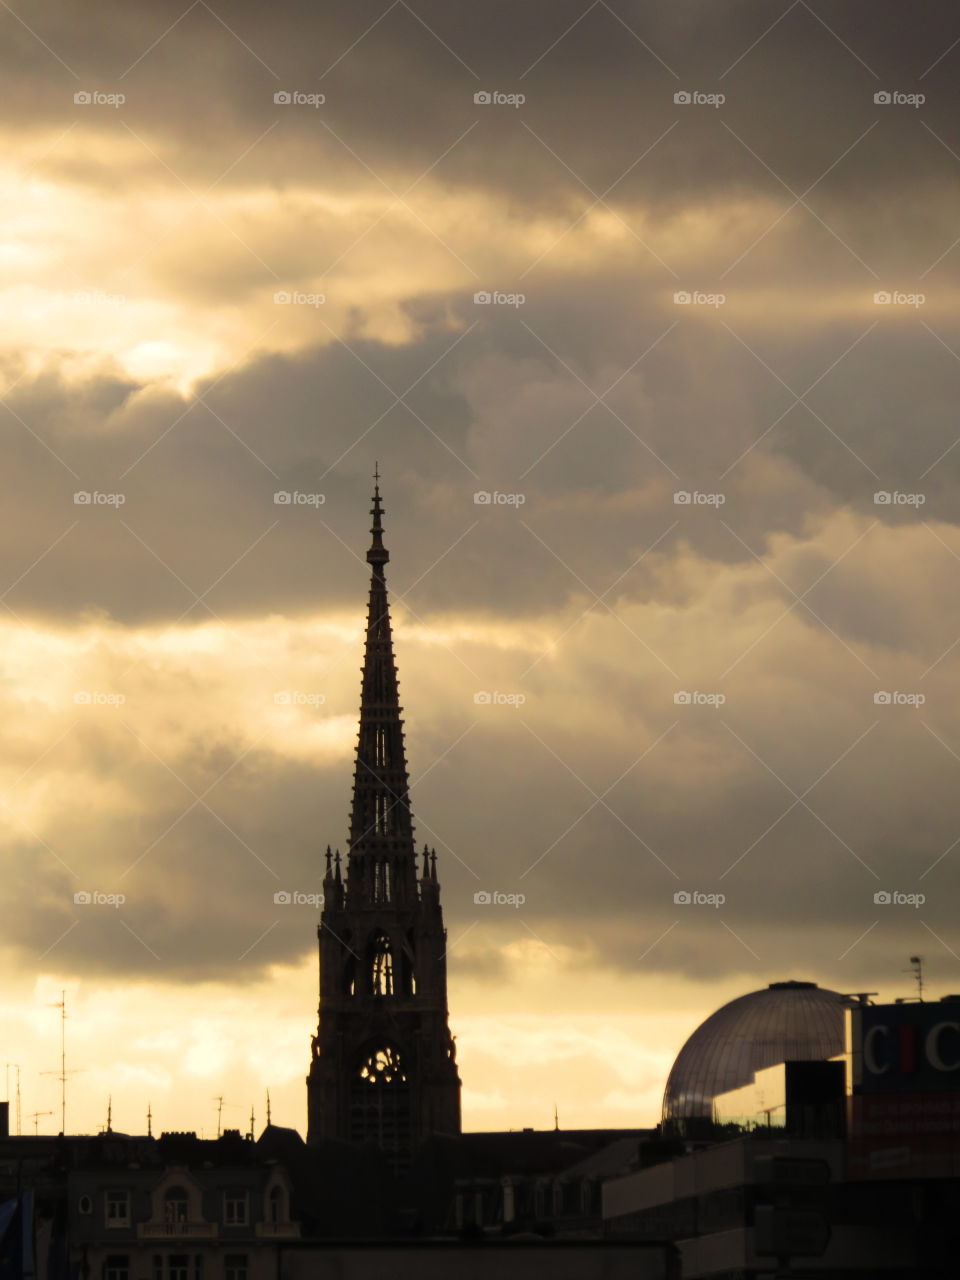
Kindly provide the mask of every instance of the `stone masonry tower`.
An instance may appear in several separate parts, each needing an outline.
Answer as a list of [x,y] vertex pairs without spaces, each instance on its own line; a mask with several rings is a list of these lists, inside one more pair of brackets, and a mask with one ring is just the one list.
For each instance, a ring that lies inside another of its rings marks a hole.
[[371,576],[350,831],[346,868],[327,846],[323,910],[318,931],[320,970],[319,1021],[308,1078],[308,1143],[331,1139],[376,1144],[395,1173],[404,1173],[417,1146],[432,1133],[460,1133],[460,1083],[448,1021],[445,954],[446,938],[439,897],[435,850],[416,851],[385,576],[389,554],[383,544],[379,476],[374,477],[372,541],[367,555]]

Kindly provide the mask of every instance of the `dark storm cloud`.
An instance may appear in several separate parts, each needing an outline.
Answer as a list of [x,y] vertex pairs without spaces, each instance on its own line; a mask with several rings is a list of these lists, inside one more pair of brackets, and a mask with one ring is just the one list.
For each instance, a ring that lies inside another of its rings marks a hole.
[[[673,206],[756,190],[784,195],[774,173],[801,193],[874,122],[880,126],[867,144],[855,147],[819,190],[820,200],[898,199],[925,181],[939,181],[950,161],[912,109],[874,107],[875,91],[926,92],[922,120],[954,147],[957,141],[951,90],[958,23],[948,6],[930,4],[914,12],[891,0],[827,6],[788,3],[589,5],[563,0],[544,12],[506,3],[387,5],[371,0],[355,5],[231,5],[228,13],[201,4],[99,5],[97,22],[59,6],[38,6],[30,17],[35,36],[6,14],[4,115],[13,129],[74,123],[131,141],[129,126],[189,182],[217,181],[228,167],[227,186],[257,178],[279,184],[377,183],[363,163],[390,182],[412,181],[449,149],[436,176],[458,188],[490,187],[529,207],[606,191],[671,124],[674,132],[619,182],[610,199]],[[82,180],[142,183],[171,176],[147,152],[128,172],[85,170]],[[73,107],[77,88],[126,93],[122,111]],[[523,109],[474,107],[473,93],[482,89],[525,93]],[[675,91],[724,92],[724,109],[675,107]],[[326,93],[323,109],[274,105],[276,90]],[[272,125],[274,131],[233,169],[239,155]],[[69,150],[48,161],[70,169]]]
[[[272,124],[277,126],[223,179],[222,189],[384,191],[349,148],[391,182],[409,183],[475,122],[429,179],[469,204],[474,192],[501,198],[518,225],[549,214],[562,230],[584,207],[580,176],[599,194],[672,124],[676,127],[615,189],[610,202],[652,211],[655,249],[682,219],[715,235],[683,278],[657,266],[543,258],[518,314],[483,312],[426,281],[404,300],[415,333],[399,346],[364,338],[361,313],[335,343],[325,330],[299,356],[254,354],[198,386],[199,401],[117,374],[24,373],[0,416],[6,479],[0,517],[0,580],[8,608],[61,625],[105,615],[123,626],[362,610],[371,460],[384,469],[392,586],[427,623],[484,622],[502,635],[455,641],[461,659],[400,649],[410,740],[420,834],[440,846],[451,930],[471,924],[477,887],[528,893],[512,935],[566,936],[621,969],[657,964],[696,976],[800,964],[815,937],[820,963],[859,983],[890,953],[950,935],[955,873],[955,779],[960,739],[950,646],[960,631],[956,588],[958,328],[949,303],[955,280],[953,190],[959,141],[950,87],[960,48],[924,74],[960,31],[948,8],[856,3],[822,13],[804,4],[622,6],[616,10],[677,74],[660,65],[601,4],[564,36],[584,6],[557,4],[544,13],[505,5],[414,7],[475,75],[400,4],[368,32],[381,6],[234,6],[223,14],[248,49],[206,8],[102,6],[96,27],[85,14],[38,9],[30,25],[76,69],[76,79],[8,12],[3,108],[9,135],[67,127],[130,147],[137,160],[121,173],[107,155],[79,169],[68,144],[37,161],[42,170],[122,193],[179,185],[123,126],[128,125],[192,185],[211,184]],[[219,975],[298,957],[311,943],[312,918],[274,911],[274,888],[297,887],[344,825],[350,771],[343,762],[302,765],[259,747],[216,788],[214,810],[182,811],[251,744],[241,732],[208,724],[189,729],[163,765],[119,731],[80,727],[54,771],[76,783],[41,826],[10,843],[9,940],[34,957],[53,946],[76,969]],[[229,305],[275,283],[203,258],[179,260],[166,286],[177,297]],[[268,257],[290,282],[330,258],[307,217]],[[730,309],[694,314],[672,305],[674,287],[709,287],[746,250],[729,279]],[[157,841],[133,875],[123,914],[83,915],[73,889],[114,891],[131,860]],[[927,285],[929,310],[873,310],[874,289],[911,286],[943,254]],[[472,697],[479,688],[523,689],[527,708],[485,720]],[[852,146],[802,209],[750,248],[791,198],[760,158],[799,194]],[[189,724],[205,692],[185,660],[169,716]],[[925,911],[875,913],[875,890],[916,891],[924,879]],[[72,106],[78,87],[128,93],[122,111]],[[677,688],[725,691],[727,710],[675,707]],[[47,743],[11,731],[4,756],[27,770]],[[276,88],[328,93],[322,112],[273,104]],[[477,87],[527,93],[524,109],[474,107]],[[726,893],[724,908],[675,910],[676,889]],[[880,689],[928,692],[924,712],[873,703]],[[723,89],[724,108],[675,107],[673,91]],[[878,88],[928,94],[923,110],[873,105]],[[721,510],[674,504],[674,491],[722,492]],[[920,492],[924,506],[875,505],[875,491]],[[275,491],[324,494],[323,506],[276,505]],[[522,494],[523,506],[474,504],[476,490]],[[83,797],[90,767],[119,794]],[[642,766],[633,763],[685,710],[691,712]],[[74,503],[75,492],[122,494],[124,503]],[[758,224],[724,223],[739,200]],[[448,758],[442,753],[475,720],[476,728]]]
[[[496,942],[543,938],[630,973],[665,968],[702,980],[753,967],[774,974],[815,967],[848,988],[876,979],[894,949],[931,951],[934,970],[948,972],[958,878],[954,797],[960,747],[956,675],[947,663],[936,668],[907,650],[882,658],[865,649],[885,690],[924,691],[922,706],[877,704],[874,676],[812,619],[795,617],[772,627],[750,661],[722,682],[728,701],[720,708],[675,704],[676,681],[642,654],[613,618],[575,620],[561,655],[524,676],[529,653],[503,660],[477,644],[448,649],[407,638],[398,642],[418,838],[438,846],[451,940],[480,923]],[[54,744],[35,771],[52,789],[45,818],[28,822],[9,851],[11,873],[4,887],[9,943],[35,958],[54,948],[54,961],[78,972],[145,972],[168,979],[235,976],[296,959],[310,950],[314,912],[273,903],[277,889],[318,892],[324,844],[344,844],[350,777],[348,758],[293,760],[256,741],[267,706],[248,705],[249,733],[216,727],[217,713],[200,716],[198,702],[212,695],[152,660],[154,671],[111,719],[82,720],[62,740],[53,720],[43,732],[33,711],[33,743],[10,740],[22,772],[34,765],[39,743]],[[711,688],[716,676],[700,651],[710,631],[700,610],[657,629],[649,612],[644,638],[665,652],[686,688]],[[477,686],[525,691],[522,706],[475,704]],[[523,907],[495,909],[475,903],[477,890],[526,895]],[[121,908],[72,902],[77,890],[126,895]],[[466,947],[465,966],[473,974],[498,972],[494,956]],[[677,891],[725,894],[721,907],[676,904]],[[352,717],[356,700],[351,676],[327,711]],[[876,903],[877,892],[924,894],[921,907]],[[953,572],[945,565],[927,581],[927,595],[941,595]],[[737,622],[718,611],[712,624],[725,633]],[[172,747],[163,739],[177,723],[184,725]]]
[[[618,583],[613,598],[674,599],[684,588],[669,572],[670,556],[683,544],[720,563],[751,563],[778,533],[801,536],[838,506],[848,505],[883,522],[957,521],[957,432],[952,413],[960,366],[916,316],[884,321],[864,337],[871,320],[779,334],[715,316],[679,320],[669,303],[642,308],[610,281],[597,286],[609,302],[581,332],[569,327],[578,291],[558,286],[531,299],[523,314],[474,321],[462,306],[461,341],[444,327],[400,348],[360,340],[294,356],[264,356],[199,386],[196,400],[109,375],[78,382],[52,374],[24,378],[8,396],[2,422],[8,485],[0,563],[7,604],[19,614],[75,616],[91,609],[125,622],[304,612],[356,603],[361,589],[372,459],[379,458],[385,477],[396,591],[415,585],[409,604],[417,611],[539,612]],[[805,590],[830,562],[792,566],[785,596]],[[828,622],[869,639],[872,629],[837,602]],[[675,492],[721,493],[721,508],[676,505]],[[922,493],[923,506],[876,505],[876,491]],[[477,505],[474,494],[520,493],[523,505]],[[322,494],[322,505],[277,504],[275,493]],[[835,367],[802,404],[794,398],[833,363]],[[427,375],[400,405],[394,397],[427,371]],[[949,326],[937,322],[945,341],[960,346]],[[876,639],[888,634],[889,623],[875,617]],[[629,366],[658,339],[663,341],[631,371]],[[931,537],[929,555],[948,554]]]

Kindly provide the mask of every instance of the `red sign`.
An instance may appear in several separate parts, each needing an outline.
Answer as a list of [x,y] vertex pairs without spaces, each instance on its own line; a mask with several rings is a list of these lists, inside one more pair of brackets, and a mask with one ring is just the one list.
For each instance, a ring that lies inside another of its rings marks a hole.
[[960,1091],[934,1093],[875,1093],[848,1097],[848,1175],[851,1179],[868,1178],[893,1179],[927,1177],[960,1177]]

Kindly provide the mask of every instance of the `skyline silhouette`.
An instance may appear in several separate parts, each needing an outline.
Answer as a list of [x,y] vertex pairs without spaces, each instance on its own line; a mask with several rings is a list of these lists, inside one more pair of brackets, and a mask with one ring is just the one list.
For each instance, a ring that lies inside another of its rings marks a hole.
[[5,212],[0,238],[0,429],[5,467],[0,520],[0,779],[5,1059],[20,1070],[23,1129],[53,1132],[60,1122],[60,994],[66,991],[67,1130],[96,1132],[112,1099],[113,1128],[199,1129],[242,1128],[270,1090],[276,1122],[307,1130],[304,1076],[316,1012],[316,939],[328,842],[344,851],[357,726],[369,478],[376,458],[389,486],[392,619],[419,840],[437,851],[448,940],[448,996],[467,1131],[567,1127],[653,1125],[672,1063],[688,1036],[725,1002],[791,979],[891,999],[914,994],[909,957],[920,955],[931,999],[958,989],[958,537],[956,168],[960,142],[953,84],[960,27],[948,8],[878,2],[649,5],[563,0],[533,16],[506,4],[372,3],[340,6],[99,3],[85,17],[41,0],[0,12]]

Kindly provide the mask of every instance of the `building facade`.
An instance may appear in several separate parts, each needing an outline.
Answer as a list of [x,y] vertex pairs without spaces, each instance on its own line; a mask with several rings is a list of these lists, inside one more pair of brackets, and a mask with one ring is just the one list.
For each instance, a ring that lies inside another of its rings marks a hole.
[[394,1173],[406,1174],[417,1147],[433,1133],[460,1133],[460,1083],[448,1021],[444,931],[435,850],[416,850],[385,574],[389,554],[383,545],[382,508],[378,482],[373,496],[371,544],[366,556],[371,572],[353,796],[346,864],[327,847],[323,910],[318,931],[321,999],[308,1079],[308,1144],[330,1140],[376,1144]]
[[293,1185],[287,1170],[250,1139],[230,1130],[216,1140],[203,1140],[191,1133],[162,1135],[159,1139],[107,1133],[92,1137],[0,1137],[0,1199],[30,1217],[24,1226],[34,1261],[4,1269],[8,1233],[0,1232],[0,1275],[32,1275],[47,1280],[274,1280],[279,1271],[280,1247],[300,1238],[300,1224],[293,1219]]

